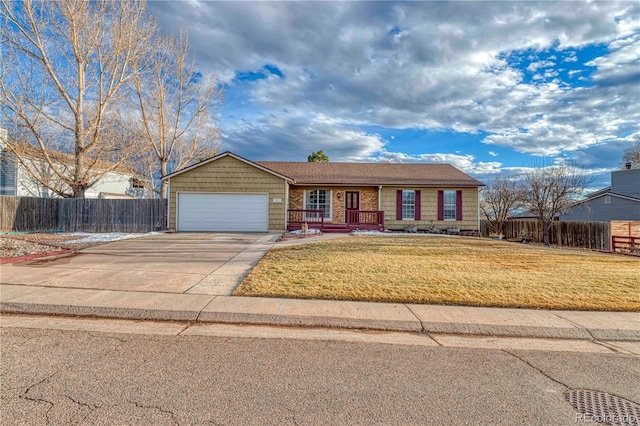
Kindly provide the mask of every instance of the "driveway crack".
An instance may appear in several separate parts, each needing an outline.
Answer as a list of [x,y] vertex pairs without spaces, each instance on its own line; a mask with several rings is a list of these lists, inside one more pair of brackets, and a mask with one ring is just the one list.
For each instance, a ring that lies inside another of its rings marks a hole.
[[179,423],[175,416],[175,415],[172,411],[166,410],[158,406],[150,405],[145,405],[141,403],[139,403],[135,401],[129,400],[127,402],[132,404],[139,408],[150,409],[154,409],[160,412],[165,414],[169,414],[174,424],[178,425]]
[[[182,330],[181,330],[175,335],[177,336],[181,336],[183,332],[184,332],[192,326],[196,324],[197,320],[197,319],[193,321],[190,321],[184,326]],[[198,315],[199,316],[200,312]]]
[[425,328],[423,323],[416,313],[414,312],[408,304],[403,304],[409,311],[418,321],[420,323],[421,329],[418,333],[422,334],[428,337],[429,338],[439,346],[443,345],[435,339]]
[[566,384],[556,379],[545,372],[541,369],[535,366],[525,359],[510,351],[505,349],[501,349],[501,351],[506,353],[512,356],[518,360],[524,363],[541,374],[546,377],[550,380],[562,386],[567,390],[572,390],[572,388]]
[[[124,339],[117,337],[115,334],[111,333],[97,332],[93,332],[85,331],[85,333],[94,338],[107,338],[115,340],[121,343],[128,343],[128,341]],[[97,334],[99,335],[94,335]]]
[[49,406],[46,412],[45,411],[45,416],[46,424],[49,424],[50,422],[49,414],[53,407],[54,407],[54,403],[50,401],[43,399],[28,396],[24,394],[19,396],[19,398],[35,402],[40,402],[48,404]]
[[74,403],[80,406],[85,407],[89,409],[89,412],[82,417],[81,421],[82,421],[88,417],[92,412],[100,407],[96,405],[92,405],[81,402],[68,395],[65,395],[66,399],[67,398]]
[[589,329],[571,320],[572,319],[565,318],[552,311],[548,311],[553,315],[556,316],[556,317],[568,322],[577,327],[584,330],[591,336],[592,340],[597,341],[598,339],[593,335]]

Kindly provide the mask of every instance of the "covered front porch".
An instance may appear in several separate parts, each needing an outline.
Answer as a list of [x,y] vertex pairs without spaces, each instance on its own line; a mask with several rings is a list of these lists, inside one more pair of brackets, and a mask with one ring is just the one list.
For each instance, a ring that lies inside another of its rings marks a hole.
[[310,229],[319,229],[323,232],[342,232],[346,233],[356,230],[384,230],[384,213],[379,207],[379,187],[303,187],[291,186],[287,214],[287,231],[300,230],[305,223]]
[[325,222],[324,211],[320,210],[292,209],[287,209],[287,217],[288,215],[287,228],[288,231],[300,230],[306,223],[309,229],[318,229],[324,233],[347,233],[356,230],[367,230],[384,231],[384,212],[375,210],[348,210],[346,213],[346,223],[335,223]]

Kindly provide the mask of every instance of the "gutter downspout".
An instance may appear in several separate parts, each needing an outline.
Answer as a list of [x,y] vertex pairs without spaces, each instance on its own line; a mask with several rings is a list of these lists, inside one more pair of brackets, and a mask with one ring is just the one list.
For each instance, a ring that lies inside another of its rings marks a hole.
[[[382,185],[379,185],[378,188],[378,212],[382,211],[381,210],[381,197]],[[383,223],[381,224],[384,229],[384,216],[382,216],[382,221]]]
[[480,232],[480,206],[479,208],[480,200],[480,195],[479,190],[480,192],[480,187],[478,187],[477,190],[477,216],[478,214],[477,223],[477,228],[479,234]]
[[[167,190],[168,194],[167,203],[167,212],[166,227],[167,231],[169,230],[170,222],[170,213],[171,215],[170,208],[171,195],[170,182],[170,177],[168,180]],[[176,208],[177,206],[177,193],[176,195]],[[177,224],[176,222],[176,226],[177,228]]]
[[285,204],[284,213],[284,232],[287,232],[288,228],[288,217],[289,195],[289,184],[287,180],[285,178],[284,183]]

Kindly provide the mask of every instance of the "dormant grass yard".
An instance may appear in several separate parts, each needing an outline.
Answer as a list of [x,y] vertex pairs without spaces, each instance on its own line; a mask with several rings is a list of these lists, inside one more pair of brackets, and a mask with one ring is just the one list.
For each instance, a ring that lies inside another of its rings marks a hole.
[[640,311],[640,258],[575,250],[565,250],[475,238],[448,238],[428,236],[352,236],[341,239],[273,249],[261,261],[233,295],[252,296],[410,303],[578,310]]

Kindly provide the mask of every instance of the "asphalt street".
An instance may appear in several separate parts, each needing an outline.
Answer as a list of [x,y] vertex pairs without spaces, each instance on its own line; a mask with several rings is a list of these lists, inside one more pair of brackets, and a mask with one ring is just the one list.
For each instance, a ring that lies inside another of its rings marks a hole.
[[89,331],[49,330],[12,327],[1,329],[1,424],[226,424],[230,425],[273,424],[395,424],[552,424],[556,425],[581,423],[578,414],[565,399],[565,392],[574,389],[597,390],[621,397],[635,404],[640,403],[640,359],[637,355],[555,351],[444,347],[345,341],[182,335],[120,334]]

